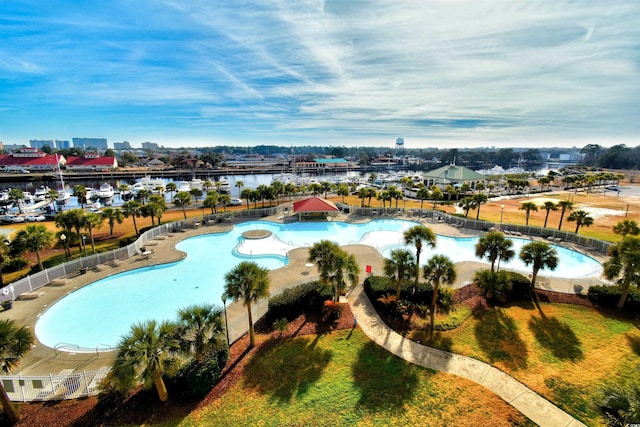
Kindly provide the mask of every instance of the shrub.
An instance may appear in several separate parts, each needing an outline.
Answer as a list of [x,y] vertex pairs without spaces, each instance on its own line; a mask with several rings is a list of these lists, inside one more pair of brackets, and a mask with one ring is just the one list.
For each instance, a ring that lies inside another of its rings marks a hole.
[[511,291],[509,294],[509,300],[519,300],[528,299],[530,296],[530,286],[531,282],[527,277],[519,273],[507,271],[506,276],[508,280],[511,284]]
[[284,317],[275,321],[273,325],[274,329],[280,331],[280,335],[281,337],[286,330],[288,326],[288,320]]
[[182,367],[175,376],[167,381],[167,385],[172,395],[180,397],[186,400],[193,400],[202,398],[209,392],[218,381],[221,373],[228,359],[229,351],[225,346],[225,348],[209,353],[203,362],[199,362],[195,357]]
[[64,254],[57,254],[43,261],[43,266],[44,268],[48,268],[64,263],[66,259]]
[[291,320],[303,313],[313,312],[320,313],[324,301],[333,297],[333,292],[331,288],[317,281],[308,282],[286,290],[281,293],[270,298],[268,304],[268,314],[271,319],[278,319],[283,317]]
[[331,300],[325,300],[322,309],[322,313],[325,319],[330,321],[334,321],[340,318],[344,309],[343,304],[339,303],[335,303]]
[[503,271],[498,272],[485,269],[487,270],[480,270],[475,273],[474,280],[477,285],[483,290],[486,298],[493,303],[504,303],[508,300],[512,290],[512,283],[507,272]]
[[[590,286],[588,293],[588,298],[593,304],[598,306],[615,308],[622,294],[622,290],[621,286],[609,286],[599,285],[597,286]],[[634,312],[640,312],[640,290],[636,287],[630,287],[628,295],[623,308],[627,311]]]
[[448,287],[440,287],[438,293],[438,297],[436,302],[438,309],[445,313],[449,313],[452,307],[453,303],[453,290]]
[[15,258],[12,258],[3,268],[3,272],[9,273],[19,271],[25,268],[29,265],[29,263],[26,259],[19,257]]
[[365,292],[371,301],[376,301],[380,298],[389,295],[395,295],[395,287],[391,279],[385,276],[378,276],[374,275],[366,278],[364,281],[363,285]]

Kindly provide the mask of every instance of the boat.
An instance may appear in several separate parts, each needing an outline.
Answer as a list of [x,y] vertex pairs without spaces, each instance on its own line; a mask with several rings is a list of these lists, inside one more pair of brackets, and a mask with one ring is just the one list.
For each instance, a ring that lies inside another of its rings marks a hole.
[[204,182],[200,179],[196,178],[193,178],[189,183],[191,189],[194,189],[203,190],[204,186]]
[[221,193],[230,193],[230,185],[229,181],[225,178],[220,178],[220,179],[216,184],[216,186]]
[[180,192],[190,192],[191,190],[191,186],[189,182],[187,181],[179,181],[175,183],[177,188],[177,191]]
[[137,182],[131,186],[131,191],[136,192],[143,189],[151,193],[158,193],[159,191],[164,192],[165,190],[165,184],[163,179],[159,178],[153,178],[149,176],[145,176]]
[[39,202],[44,201],[47,197],[49,189],[50,188],[46,186],[42,186],[35,190],[33,199],[35,202]]
[[113,188],[110,184],[106,183],[103,183],[95,193],[95,196],[101,199],[108,199],[113,197],[114,196],[114,192]]

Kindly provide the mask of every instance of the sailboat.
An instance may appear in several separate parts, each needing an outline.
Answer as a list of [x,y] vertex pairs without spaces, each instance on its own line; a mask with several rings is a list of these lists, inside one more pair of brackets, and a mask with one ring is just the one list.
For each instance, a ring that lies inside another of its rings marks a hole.
[[66,201],[70,199],[70,195],[65,189],[63,177],[60,166],[58,155],[55,154],[60,183],[61,188],[57,192],[58,195],[55,201],[57,205],[65,205]]

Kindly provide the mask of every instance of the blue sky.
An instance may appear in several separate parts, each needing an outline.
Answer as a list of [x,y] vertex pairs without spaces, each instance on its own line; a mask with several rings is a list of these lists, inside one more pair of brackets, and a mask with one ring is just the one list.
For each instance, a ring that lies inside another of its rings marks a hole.
[[397,137],[403,137],[407,147],[530,146],[638,145],[640,141],[640,0],[515,1],[511,0],[373,1],[362,0],[128,1],[4,0],[0,7],[0,140],[7,144],[28,143],[29,139],[70,139],[74,137],[107,137],[110,143],[126,140],[137,146],[145,140],[167,146],[238,145],[393,145]]

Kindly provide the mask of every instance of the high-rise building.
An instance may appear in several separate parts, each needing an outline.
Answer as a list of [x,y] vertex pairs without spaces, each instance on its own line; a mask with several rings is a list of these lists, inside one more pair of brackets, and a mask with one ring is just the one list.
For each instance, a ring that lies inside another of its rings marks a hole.
[[72,138],[73,142],[73,146],[76,148],[89,149],[104,150],[108,149],[107,140],[106,138],[88,138],[84,137],[82,138]]
[[124,141],[122,142],[113,142],[114,150],[131,150],[132,148],[129,142],[128,141]]
[[143,142],[142,145],[142,149],[145,150],[158,150],[159,147],[158,144],[149,142]]
[[31,148],[35,148],[40,150],[46,146],[52,149],[56,148],[54,140],[30,140],[29,142]]

